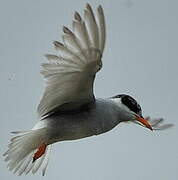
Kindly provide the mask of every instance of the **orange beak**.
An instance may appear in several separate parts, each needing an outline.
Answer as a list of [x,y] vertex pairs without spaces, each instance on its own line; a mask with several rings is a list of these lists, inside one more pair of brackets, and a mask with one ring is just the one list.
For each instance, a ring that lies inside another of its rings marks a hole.
[[152,127],[151,126],[145,118],[144,120],[144,118],[137,115],[135,115],[136,117],[137,122],[138,121],[143,125],[152,131],[153,131]]

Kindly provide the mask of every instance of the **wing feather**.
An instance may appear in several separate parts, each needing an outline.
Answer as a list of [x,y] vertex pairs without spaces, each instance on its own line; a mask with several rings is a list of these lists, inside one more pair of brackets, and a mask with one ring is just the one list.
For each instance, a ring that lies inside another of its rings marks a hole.
[[99,48],[101,52],[102,54],[105,46],[106,32],[105,21],[104,14],[103,10],[101,6],[100,5],[97,9],[97,17],[96,15],[98,24],[99,36]]
[[87,29],[89,39],[90,43],[90,47],[96,48],[97,49],[99,48],[99,44],[98,29],[94,15],[92,10],[89,4],[87,4],[86,9],[84,12],[85,22]]
[[105,41],[105,25],[104,14],[100,5],[97,10],[96,18],[90,5],[88,3],[84,12],[84,20],[77,11],[75,12],[72,27],[73,25],[73,31],[66,27],[63,27],[63,43],[58,41],[54,41],[54,46],[58,55],[48,54],[46,56],[49,61],[50,62],[42,64],[42,69],[41,73],[46,80],[46,87],[42,98],[38,107],[38,114],[42,117],[48,114],[56,109],[61,107],[65,104],[69,104],[69,107],[66,106],[66,108],[76,108],[89,102],[94,101],[93,89],[93,85],[96,73],[101,69],[102,65],[101,58],[104,47]]

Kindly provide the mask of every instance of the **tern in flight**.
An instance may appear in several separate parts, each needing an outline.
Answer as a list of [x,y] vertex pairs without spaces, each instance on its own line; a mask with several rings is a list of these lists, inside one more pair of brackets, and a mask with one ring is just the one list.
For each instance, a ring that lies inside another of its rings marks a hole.
[[106,37],[106,28],[104,14],[103,10],[101,6],[98,7],[95,14],[89,4],[87,4],[84,12],[84,16],[83,20],[78,12],[75,12],[72,24],[72,30],[66,27],[63,27],[63,34],[62,36],[63,42],[55,41],[54,46],[56,50],[56,55],[48,54],[46,56],[49,61],[43,64],[41,73],[44,77],[46,81],[46,87],[43,95],[38,107],[39,120],[31,130],[14,132],[16,136],[12,138],[7,150],[4,154],[8,169],[19,175],[37,172],[40,167],[42,168],[42,173],[44,176],[48,163],[52,144],[61,141],[74,140],[104,133],[109,131],[122,122],[133,122],[141,125],[151,130],[158,129],[163,129],[169,127],[169,124],[163,125],[159,125],[164,119],[156,119],[152,120],[149,117],[145,118],[142,115],[142,109],[135,99],[128,95],[124,94],[116,95],[112,97],[103,99],[101,98],[96,98],[93,93],[93,87],[96,74],[102,67],[102,55],[104,50]]

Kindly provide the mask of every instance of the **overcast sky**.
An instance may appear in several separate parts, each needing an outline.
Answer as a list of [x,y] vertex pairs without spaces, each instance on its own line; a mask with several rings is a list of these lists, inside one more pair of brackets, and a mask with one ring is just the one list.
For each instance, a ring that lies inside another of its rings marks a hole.
[[[134,124],[121,124],[111,131],[102,135],[75,141],[58,143],[53,146],[50,161],[45,179],[78,180],[151,180],[178,180],[178,128],[177,124],[178,116],[178,108],[177,104],[178,100],[178,22],[178,0],[172,0],[69,0],[19,0],[15,1],[9,0],[1,0],[0,11],[0,79],[1,84],[0,93],[0,112],[1,116],[0,137],[0,179],[24,179],[24,177],[20,178],[8,171],[2,157],[2,153],[7,149],[7,145],[11,136],[10,132],[17,130],[27,130],[31,128],[37,120],[36,109],[43,92],[44,82],[39,72],[41,63],[46,61],[43,54],[54,52],[52,44],[53,40],[61,40],[61,36],[62,24],[71,27],[72,18],[75,10],[82,13],[87,1],[95,8],[100,4],[102,5],[105,13],[107,26],[107,38],[105,51],[103,57],[104,68],[97,75],[95,86],[95,93],[97,97],[107,97],[123,93],[127,93],[133,96],[139,102],[142,107],[144,115],[150,115],[153,117],[164,117],[166,123],[174,123],[175,127],[166,131],[158,132],[153,132]],[[30,173],[25,179],[41,179],[41,172],[33,176]]]

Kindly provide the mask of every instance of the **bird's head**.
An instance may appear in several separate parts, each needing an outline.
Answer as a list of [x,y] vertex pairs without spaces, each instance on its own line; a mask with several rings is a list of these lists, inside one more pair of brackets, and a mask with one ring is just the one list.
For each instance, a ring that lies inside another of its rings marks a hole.
[[146,127],[151,130],[153,130],[147,119],[143,118],[142,114],[142,110],[140,105],[139,105],[135,99],[128,95],[124,94],[122,94],[112,97],[113,101],[118,104],[121,113],[120,113],[122,117],[121,116],[122,121],[131,121],[136,122],[141,125]]

